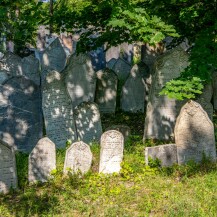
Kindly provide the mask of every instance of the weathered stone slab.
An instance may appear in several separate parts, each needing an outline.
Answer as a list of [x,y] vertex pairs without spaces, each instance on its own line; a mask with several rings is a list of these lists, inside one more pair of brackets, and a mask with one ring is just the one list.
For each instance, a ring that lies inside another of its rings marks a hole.
[[122,88],[121,99],[121,109],[124,111],[135,113],[138,112],[144,112],[145,96],[145,85],[144,81],[142,77],[142,73],[140,70],[139,66],[137,64],[132,67],[130,74]]
[[130,73],[131,69],[131,68],[130,64],[123,59],[119,58],[115,63],[113,67],[112,66],[112,70],[117,74],[119,80],[124,81],[126,80]]
[[89,146],[83,142],[81,141],[73,143],[68,149],[67,149],[65,158],[64,169],[64,173],[69,173],[67,172],[76,173],[80,171],[83,174],[87,172],[90,169],[92,161],[92,154]]
[[24,57],[22,60],[22,75],[26,76],[28,78],[33,81],[38,85],[40,85],[40,81],[39,66],[39,60],[33,56],[31,55],[27,57]]
[[43,124],[42,120],[41,97],[40,90],[38,86],[32,81],[22,76],[13,77],[5,81],[0,87],[0,139],[12,146],[17,150],[25,152],[31,152],[31,151],[41,137],[42,135]]
[[10,76],[6,70],[0,70],[0,84],[4,83]]
[[165,145],[161,145],[153,147],[146,147],[145,150],[145,159],[147,166],[150,158],[154,160],[159,159],[161,162],[161,166],[166,167],[171,166],[174,164],[178,163],[177,158],[177,148],[176,144],[167,144]]
[[113,58],[108,61],[110,62],[107,62],[106,66],[108,67],[106,68],[112,69],[117,60],[118,59]]
[[213,124],[209,118],[207,114],[200,105],[200,104],[194,101],[188,101],[182,108],[176,122],[175,131],[175,140],[177,147],[178,164],[183,164],[189,162],[187,161],[193,160],[197,162],[201,161],[204,154],[212,160],[214,161],[216,158],[216,152],[215,141],[214,128]]
[[46,70],[44,69],[50,70],[48,71],[55,70],[60,72],[65,68],[66,62],[66,54],[58,38],[56,38],[45,50],[42,57],[42,70]]
[[100,115],[99,110],[97,104],[89,102],[84,102],[80,104],[74,109],[74,115],[77,132],[78,139],[90,145],[91,145],[93,141],[99,141],[102,133],[102,129]]
[[121,164],[123,157],[124,143],[124,139],[123,134],[115,130],[111,130],[106,132],[101,136],[100,147],[101,147],[100,152],[100,159],[99,172],[104,173],[110,173],[119,172],[121,168]]
[[111,59],[118,59],[120,56],[120,47],[119,46],[113,47],[115,46],[111,47],[107,50],[105,56],[106,56],[106,60],[107,64]]
[[169,140],[174,138],[174,132],[175,122],[180,110],[182,106],[185,102],[176,100],[174,99],[170,99],[166,96],[159,96],[159,93],[167,82],[179,76],[181,71],[188,65],[188,55],[181,47],[177,47],[158,58],[154,66],[154,73],[150,90],[148,103],[146,113],[145,125],[144,134],[144,139],[150,139]]
[[32,151],[29,156],[29,158],[28,179],[30,183],[39,181],[44,182],[48,181],[48,179],[52,177],[51,174],[52,170],[56,170],[56,148],[54,143],[47,137],[44,138],[40,139]]
[[121,133],[122,133],[122,134],[124,138],[124,142],[126,142],[128,138],[131,134],[131,130],[130,127],[129,127],[125,125],[115,125],[108,127],[105,131],[111,130],[115,130]]
[[100,112],[105,113],[115,113],[116,106],[117,88],[118,80],[116,75],[112,70],[106,69],[105,70],[101,70],[96,73],[97,77],[96,93],[95,97],[95,101],[98,105]]
[[46,81],[43,87],[42,98],[42,107],[44,115],[46,131],[48,137],[56,144],[57,148],[64,148],[67,140],[69,139],[73,141],[77,140],[76,130],[73,115],[72,105],[71,100],[66,90],[64,80],[61,76],[61,74],[55,71],[51,71],[46,77]]
[[12,148],[7,144],[2,141],[0,141],[0,193],[7,193],[10,189],[11,188],[17,188],[17,178],[16,165],[15,154]]
[[94,70],[96,71],[104,69],[106,66],[105,53],[103,47],[100,47],[95,50],[89,52],[89,54],[92,64]]
[[65,71],[64,70],[65,76],[65,81],[67,89],[72,101],[73,108],[82,102],[86,102],[89,101],[94,102],[96,83],[96,75],[92,67],[91,61],[89,57],[88,56],[84,54],[80,54],[79,56],[75,55],[72,55],[69,60],[69,63]]

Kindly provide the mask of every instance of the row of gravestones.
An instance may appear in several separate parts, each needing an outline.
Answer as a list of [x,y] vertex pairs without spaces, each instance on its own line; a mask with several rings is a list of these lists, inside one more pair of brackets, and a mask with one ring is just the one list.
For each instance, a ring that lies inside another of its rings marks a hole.
[[[52,177],[52,173],[56,168],[56,145],[47,137],[40,139],[32,151],[29,156],[28,167],[28,179],[30,183],[39,181],[44,182]],[[121,164],[123,157],[124,143],[124,139],[123,135],[119,132],[115,130],[110,130],[102,134],[100,144],[100,157],[99,172],[107,174],[110,173],[119,172],[121,168]],[[74,174],[79,172],[83,174],[87,172],[90,168],[92,163],[92,154],[89,145],[85,144],[83,141],[79,141],[72,144],[66,151],[63,173],[65,174],[70,173]],[[10,146],[5,143],[1,141],[0,144],[0,193],[6,193],[12,188],[17,188],[17,177],[15,155],[13,150]]]

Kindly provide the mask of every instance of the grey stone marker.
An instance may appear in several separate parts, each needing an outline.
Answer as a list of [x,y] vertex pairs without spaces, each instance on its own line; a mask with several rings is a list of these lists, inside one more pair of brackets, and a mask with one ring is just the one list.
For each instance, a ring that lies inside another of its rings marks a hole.
[[40,81],[39,66],[39,60],[33,56],[31,55],[27,57],[24,57],[22,60],[22,75],[26,76],[28,78],[33,81],[38,85],[40,85]]
[[216,159],[216,151],[215,142],[214,127],[206,112],[203,109],[200,104],[194,101],[188,101],[182,108],[176,122],[175,131],[175,140],[177,147],[178,164],[183,164],[189,162],[187,161],[193,160],[197,162],[202,161],[203,153],[212,160],[215,161]]
[[64,169],[64,173],[67,174],[68,172],[75,173],[79,172],[79,171],[83,174],[87,172],[90,169],[92,161],[92,153],[89,146],[83,142],[81,141],[73,143],[68,149],[67,149],[65,158]]
[[115,130],[111,130],[106,132],[101,136],[100,147],[100,159],[99,172],[102,173],[109,173],[120,172],[122,159],[123,159],[124,141],[124,139],[123,134]]
[[104,69],[106,70],[101,70],[96,73],[97,77],[96,93],[95,98],[95,102],[98,104],[100,112],[105,113],[115,113],[116,105],[117,87],[118,81],[117,77],[113,71],[108,69]]
[[130,74],[122,88],[121,99],[121,109],[124,111],[135,113],[138,112],[144,112],[145,96],[145,83],[142,77],[142,73],[138,65],[134,65],[132,69],[131,70]]
[[42,120],[41,97],[40,90],[38,86],[32,81],[22,76],[13,77],[5,81],[0,87],[0,139],[12,146],[17,150],[25,152],[31,152],[31,151],[42,136],[43,124]]
[[170,99],[166,96],[160,96],[159,93],[167,82],[179,76],[181,71],[188,65],[188,55],[181,47],[177,47],[158,58],[154,66],[154,74],[152,80],[146,112],[145,124],[144,135],[144,139],[150,139],[169,140],[174,138],[174,132],[175,122],[181,108],[184,103],[183,101],[179,101],[174,99]]
[[165,145],[161,145],[153,147],[146,147],[145,150],[145,161],[148,166],[149,161],[149,157],[154,160],[159,159],[161,162],[161,166],[166,167],[171,166],[174,164],[178,163],[177,158],[177,148],[176,144],[167,144]]
[[0,193],[9,193],[7,192],[11,189],[9,188],[17,188],[17,180],[16,163],[14,150],[7,144],[2,141],[0,141]]
[[52,177],[51,175],[51,171],[56,169],[56,148],[54,143],[47,137],[40,139],[35,147],[32,151],[29,156],[29,158],[28,179],[30,183],[39,181],[44,182],[48,181],[48,179]]
[[91,61],[89,57],[85,54],[81,54],[78,56],[75,54],[70,57],[68,66],[67,67],[65,71],[64,69],[65,77],[65,81],[67,89],[72,101],[73,108],[83,102],[91,101],[92,102],[94,101],[96,84],[96,75],[92,67]]
[[61,71],[65,68],[66,62],[66,54],[58,38],[56,38],[46,49],[43,54],[42,59],[42,70],[44,70],[46,69],[50,71],[52,70]]
[[124,81],[126,80],[130,73],[131,69],[131,68],[130,64],[123,59],[119,58],[115,63],[112,68],[112,69],[117,75],[119,80]]
[[86,143],[90,145],[95,141],[98,142],[100,139],[102,133],[102,129],[100,115],[99,110],[97,104],[89,102],[84,102],[82,103],[74,109],[74,115],[77,132],[78,140],[84,141]]
[[62,78],[60,72],[52,71],[47,75],[45,83],[43,87],[42,98],[42,107],[44,115],[46,131],[48,137],[56,144],[57,148],[64,148],[68,139],[73,141],[77,140],[77,136],[76,131],[73,115],[72,105],[71,100],[66,90],[63,78]]
[[115,130],[121,132],[124,137],[124,142],[125,142],[127,141],[129,136],[131,135],[131,131],[130,127],[129,127],[125,125],[115,125],[108,127],[105,131],[111,130]]
[[6,70],[0,70],[0,84],[4,83],[7,79],[9,79],[10,76]]
[[118,60],[114,58],[112,58],[112,60],[111,58],[107,64],[106,63],[107,68],[112,69],[112,68],[116,62]]

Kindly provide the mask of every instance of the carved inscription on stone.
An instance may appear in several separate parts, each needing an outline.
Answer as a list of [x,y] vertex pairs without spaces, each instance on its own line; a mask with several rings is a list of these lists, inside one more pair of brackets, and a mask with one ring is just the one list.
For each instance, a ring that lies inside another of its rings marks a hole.
[[16,166],[15,155],[13,150],[10,146],[5,143],[1,141],[0,142],[0,193],[7,193],[10,189],[11,188],[16,188],[17,186],[17,177]]
[[64,148],[67,140],[68,139],[75,141],[77,138],[75,126],[73,115],[72,104],[64,83],[64,81],[61,76],[62,75],[54,70],[47,75],[45,84],[43,88],[42,101],[42,106],[44,115],[46,131],[48,137],[56,144],[57,148]]
[[93,141],[99,141],[101,136],[102,132],[101,120],[99,111],[98,106],[94,103],[88,102],[84,102],[75,108],[74,113],[75,120],[77,132],[78,139],[90,145],[91,145]]
[[106,70],[101,70],[97,72],[97,82],[96,91],[95,102],[98,104],[100,112],[105,113],[115,113],[116,106],[117,86],[118,81],[117,77],[114,73],[114,72],[108,69],[104,69]]
[[121,99],[121,108],[123,111],[134,112],[132,113],[139,112],[144,112],[145,96],[145,85],[144,81],[142,77],[142,73],[138,65],[134,65],[134,66],[131,70],[130,74],[122,88]]
[[176,119],[182,106],[186,102],[176,100],[174,99],[170,99],[166,96],[160,96],[159,94],[165,84],[172,79],[178,77],[180,73],[188,64],[188,56],[186,52],[179,47],[177,47],[158,58],[154,66],[154,73],[150,90],[146,113],[145,125],[144,134],[144,140],[150,138],[164,140],[169,140],[174,138],[174,128]]
[[122,134],[119,132],[115,130],[111,130],[106,132],[101,136],[100,147],[100,159],[99,172],[106,173],[120,172],[121,167],[120,163],[121,164],[123,157],[124,142],[124,138]]
[[212,160],[216,160],[216,149],[215,144],[214,127],[207,114],[203,109],[200,104],[194,101],[188,101],[182,108],[176,122],[175,131],[175,141],[177,145],[178,161],[179,164],[183,164],[189,162],[187,161],[193,160],[197,162],[201,161],[204,154]]
[[92,154],[89,146],[83,142],[81,141],[73,143],[68,149],[67,149],[65,158],[64,169],[64,173],[69,173],[67,172],[76,173],[80,171],[83,174],[87,172],[90,169],[92,161]]
[[72,101],[73,108],[82,102],[86,102],[89,101],[93,102],[94,100],[96,84],[96,75],[93,69],[90,58],[86,55],[85,54],[81,54],[78,56],[74,54],[70,57],[68,66],[64,72],[66,74],[65,77],[65,81],[67,89]]
[[176,144],[168,144],[166,145],[161,145],[153,147],[149,147],[145,148],[145,160],[147,165],[148,165],[149,159],[149,157],[154,160],[159,159],[161,162],[161,166],[172,166],[172,165],[177,163],[177,148]]
[[34,182],[38,181],[45,182],[50,178],[51,178],[51,172],[56,169],[56,150],[55,145],[49,138],[45,137],[45,138],[40,139],[35,147],[32,151],[29,156],[29,160],[28,177],[29,182]]

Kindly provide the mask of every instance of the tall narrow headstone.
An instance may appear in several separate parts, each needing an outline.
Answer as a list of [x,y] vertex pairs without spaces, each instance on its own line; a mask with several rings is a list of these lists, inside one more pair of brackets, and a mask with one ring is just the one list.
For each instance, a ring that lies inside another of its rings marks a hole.
[[214,127],[206,112],[203,109],[200,104],[194,101],[188,101],[182,108],[176,122],[175,131],[175,140],[177,147],[178,164],[183,164],[189,162],[187,161],[193,160],[197,162],[201,162],[204,154],[212,160],[216,160],[216,153],[215,140]]
[[97,81],[96,90],[95,101],[98,105],[100,112],[105,113],[115,113],[116,105],[117,87],[118,81],[117,77],[114,72],[108,69],[104,69],[106,70],[101,70],[96,73],[97,75]]
[[44,182],[48,181],[48,179],[52,177],[51,174],[52,170],[56,170],[56,150],[55,145],[49,138],[45,137],[45,138],[40,139],[35,147],[32,151],[29,156],[29,158],[28,179],[30,183],[39,181]]
[[121,99],[121,109],[124,111],[136,113],[137,112],[144,112],[145,96],[145,85],[144,81],[142,77],[142,71],[140,71],[140,69],[138,65],[134,65],[134,66],[131,70],[130,74],[122,88]]
[[16,76],[18,77],[13,77],[5,81],[0,87],[0,139],[12,146],[17,150],[25,152],[30,152],[34,147],[39,139],[41,138],[43,129],[41,102],[41,95],[39,87],[32,81],[22,76]]
[[179,101],[174,99],[170,99],[166,96],[160,96],[159,94],[162,89],[167,82],[179,76],[181,71],[188,65],[188,55],[182,48],[178,47],[163,55],[157,60],[154,66],[154,74],[152,78],[152,82],[149,94],[149,98],[147,106],[145,124],[144,135],[144,139],[150,139],[169,140],[174,138],[174,132],[175,122],[181,108],[184,103],[183,101]]
[[2,141],[0,141],[0,193],[7,193],[10,189],[11,188],[17,188],[17,176],[16,167],[15,154],[12,148],[7,144]]
[[95,103],[87,102],[83,102],[74,109],[74,113],[75,121],[77,132],[78,139],[90,145],[95,141],[99,141],[102,133],[102,129],[100,115],[98,107]]
[[100,159],[99,172],[104,173],[109,173],[120,172],[122,159],[123,159],[124,142],[124,138],[123,135],[119,132],[115,130],[111,130],[106,132],[101,136],[100,145]]
[[55,70],[59,72],[61,72],[64,68],[66,64],[66,54],[58,38],[56,38],[45,50],[42,57],[42,70],[47,70],[52,71],[50,70]]
[[67,140],[69,139],[75,141],[77,138],[74,120],[71,100],[66,90],[63,78],[62,79],[61,74],[55,71],[52,71],[47,75],[45,85],[43,86],[42,101],[42,107],[44,115],[46,132],[48,137],[56,144],[57,148],[64,148]]
[[87,172],[90,169],[92,161],[92,154],[89,146],[83,142],[81,141],[73,143],[68,149],[67,149],[65,158],[64,169],[64,173],[69,173],[67,172],[76,173],[80,171],[83,174]]
[[89,101],[94,102],[96,83],[96,75],[92,67],[91,61],[89,57],[85,54],[81,54],[78,56],[74,54],[70,57],[68,66],[64,72],[65,74],[65,81],[67,89],[72,101],[73,108],[82,102],[86,102]]

